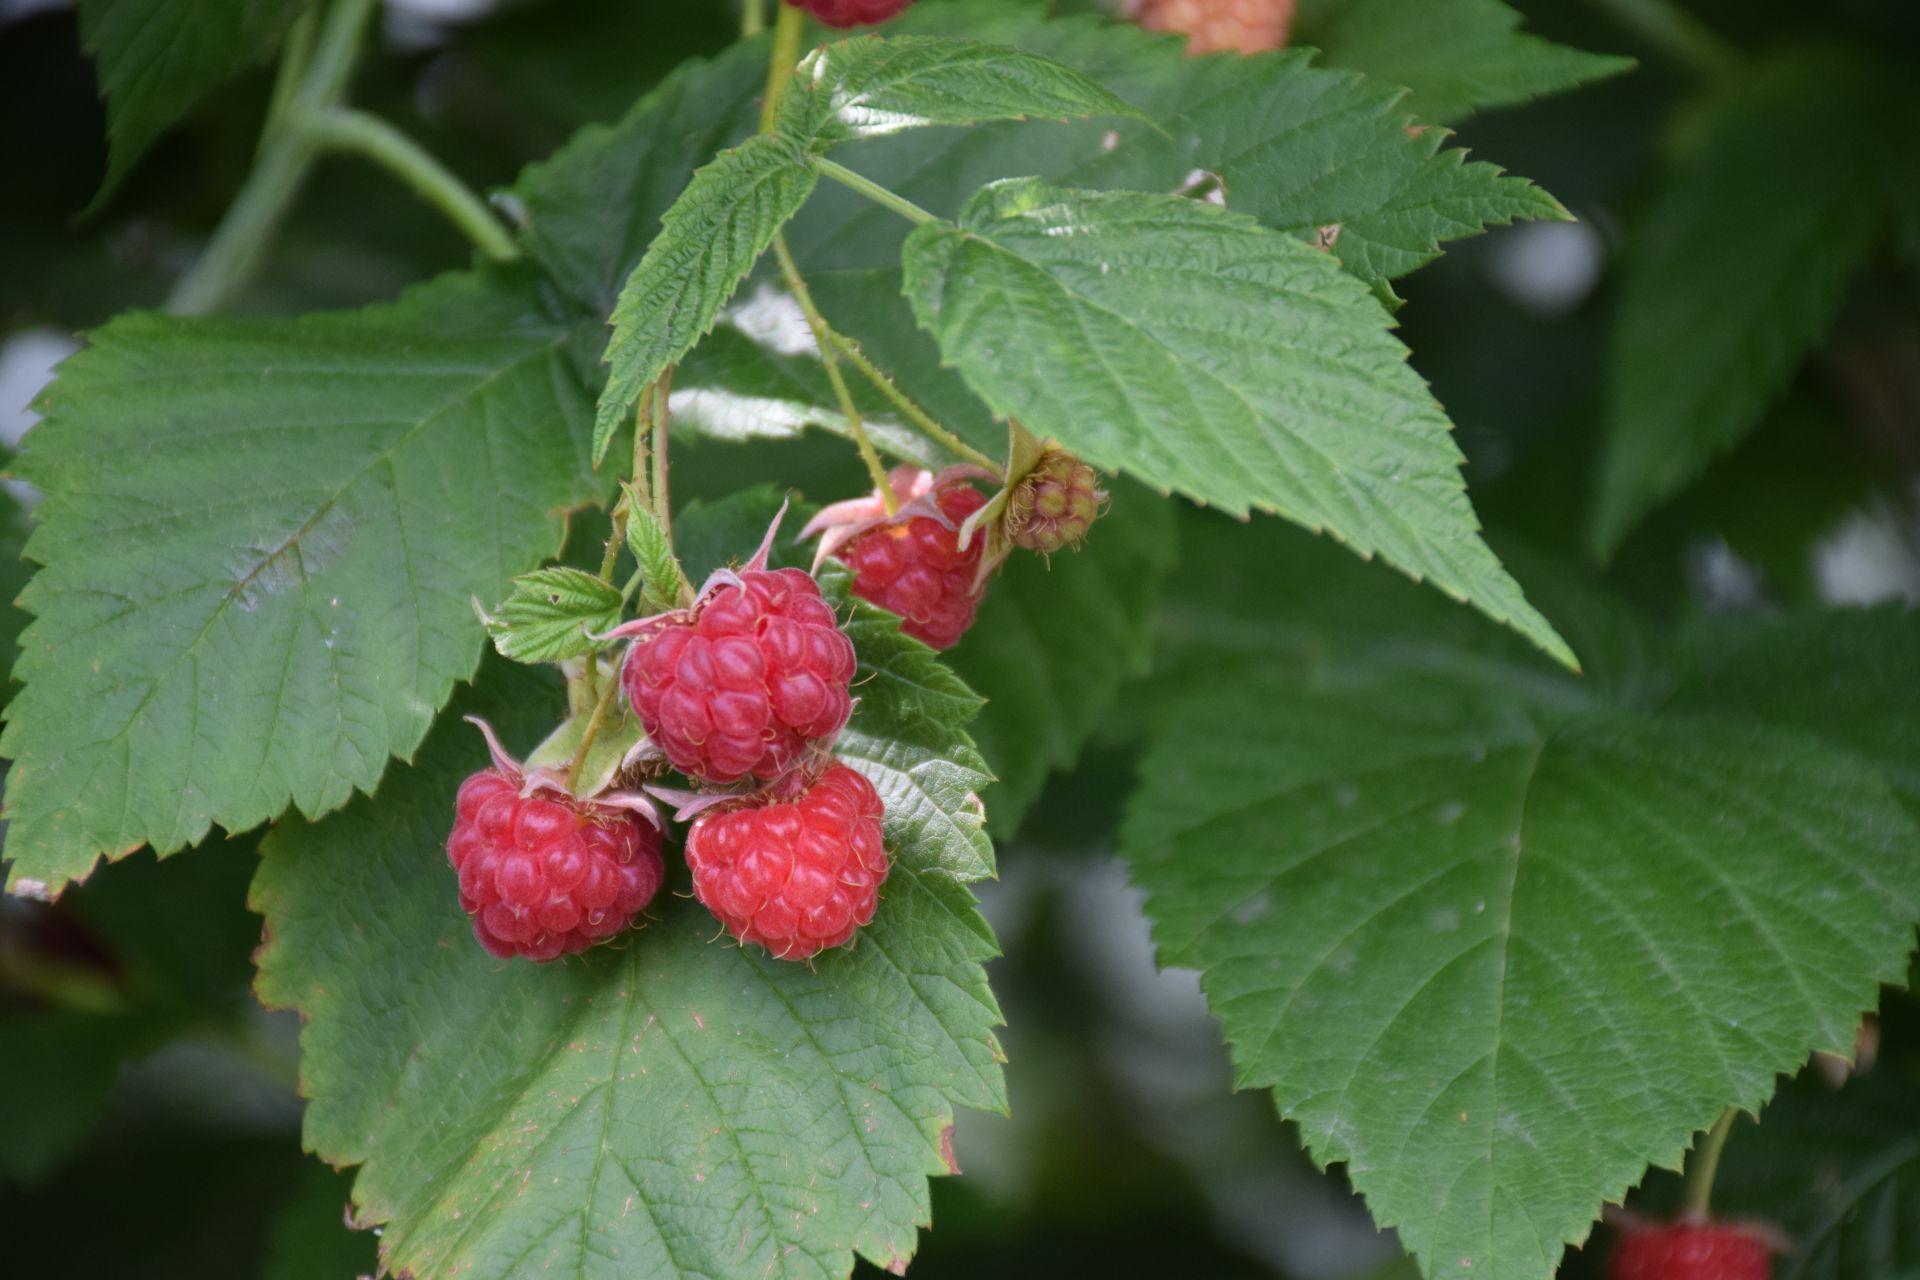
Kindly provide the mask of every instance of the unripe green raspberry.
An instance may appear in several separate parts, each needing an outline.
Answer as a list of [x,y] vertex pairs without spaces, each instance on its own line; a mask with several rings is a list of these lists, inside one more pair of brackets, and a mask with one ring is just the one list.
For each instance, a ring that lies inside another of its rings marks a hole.
[[1065,450],[1049,446],[1033,469],[1016,485],[1010,495],[1005,520],[1008,535],[1016,545],[1046,554],[1059,550],[1076,548],[1100,513],[1106,496],[1098,487],[1098,476],[1092,467]]

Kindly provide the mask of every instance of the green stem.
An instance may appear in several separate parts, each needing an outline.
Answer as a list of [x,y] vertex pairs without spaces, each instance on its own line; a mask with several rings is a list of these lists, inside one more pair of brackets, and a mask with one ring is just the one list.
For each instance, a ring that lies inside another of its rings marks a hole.
[[775,0],[779,11],[776,19],[766,87],[761,107],[759,133],[772,134],[779,103],[798,63],[804,27],[805,11],[796,5]]
[[[599,695],[589,720],[583,732],[581,741],[570,763],[567,776],[568,790],[573,791],[577,785],[579,775],[589,752],[596,739],[610,707],[620,687],[620,679],[612,678],[607,680]],[[587,660],[590,668],[597,660],[590,655]]]
[[402,179],[465,234],[483,254],[498,262],[512,261],[520,255],[515,242],[489,208],[439,161],[392,125],[368,113],[344,107],[335,107],[314,113],[302,122],[307,133],[322,147],[363,155]]
[[840,369],[831,330],[813,300],[782,233],[775,232],[773,245],[784,280],[804,314],[819,349],[824,367],[862,459],[889,515],[895,514],[898,505],[885,469],[872,443]]
[[936,216],[889,190],[825,157],[813,156],[809,160],[819,174],[843,185],[919,225],[923,225],[939,221]]
[[316,34],[317,8],[309,7],[303,10],[290,29],[283,49],[260,143],[262,147],[287,113],[310,61]]
[[835,348],[905,415],[912,425],[956,455],[999,474],[1003,469],[1000,462],[969,445],[956,434],[940,425],[913,401],[847,337],[828,326],[829,338]]
[[258,269],[271,236],[302,184],[313,156],[312,143],[284,132],[268,140],[243,186],[193,266],[176,283],[165,305],[169,312],[180,315],[199,315],[218,310]]
[[1712,1189],[1725,1144],[1738,1110],[1729,1106],[1723,1113],[1688,1161],[1682,1216],[1704,1219],[1708,1216]]
[[760,33],[765,27],[765,16],[761,0],[743,0],[740,33],[743,38],[750,38]]
[[1666,56],[1703,74],[1712,75],[1724,72],[1739,60],[1739,51],[1716,33],[1669,0],[1593,0],[1640,39]]
[[374,0],[334,0],[316,36],[296,31],[285,44],[269,122],[264,129],[255,166],[194,265],[176,282],[165,309],[183,315],[203,314],[218,309],[257,271],[273,233],[295,197],[317,152],[314,140],[292,124],[298,115],[332,106],[346,89]]

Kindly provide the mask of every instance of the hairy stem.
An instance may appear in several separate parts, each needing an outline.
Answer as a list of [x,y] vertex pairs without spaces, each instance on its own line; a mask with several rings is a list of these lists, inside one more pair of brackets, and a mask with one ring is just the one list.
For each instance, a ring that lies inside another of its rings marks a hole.
[[1669,58],[1698,72],[1711,75],[1725,71],[1739,60],[1738,51],[1716,33],[1669,0],[1594,0],[1597,4],[1642,40]]
[[940,221],[936,216],[889,190],[823,156],[812,156],[809,161],[820,175],[829,178],[919,225]]
[[766,135],[772,132],[779,104],[799,60],[806,12],[795,5],[775,0],[778,11],[765,91],[761,107],[759,132]]
[[[600,692],[579,744],[570,763],[567,775],[568,788],[570,792],[575,790],[581,770],[592,746],[595,741],[620,686],[620,680],[616,677],[607,679]],[[590,655],[587,660],[589,671],[596,665],[597,660]]]
[[1713,1185],[1724,1147],[1738,1111],[1729,1106],[1688,1160],[1683,1208],[1683,1216],[1702,1219],[1708,1216]]
[[898,505],[887,476],[887,472],[872,443],[840,369],[831,330],[815,304],[786,243],[783,233],[775,233],[773,245],[784,280],[803,312],[813,335],[835,395],[846,418],[856,446],[889,515],[896,511]]
[[493,212],[444,165],[392,125],[368,113],[344,107],[334,107],[314,113],[304,121],[304,128],[320,147],[363,155],[402,179],[429,204],[446,216],[480,251],[495,261],[510,261],[520,256],[516,244]]
[[939,424],[909,397],[848,338],[829,326],[828,335],[834,347],[907,417],[909,422],[924,434],[957,456],[998,473],[1004,469],[1000,462],[968,444],[955,433]]

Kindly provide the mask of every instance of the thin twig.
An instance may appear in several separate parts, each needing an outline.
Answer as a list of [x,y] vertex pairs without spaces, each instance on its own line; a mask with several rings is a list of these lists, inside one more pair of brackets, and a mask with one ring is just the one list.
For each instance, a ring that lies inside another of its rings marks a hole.
[[837,399],[846,418],[856,446],[889,515],[894,514],[898,507],[886,470],[865,429],[863,421],[842,374],[829,327],[816,306],[781,233],[775,233],[773,245],[784,280],[806,318],[820,352],[824,367]]
[[1004,468],[999,461],[968,444],[955,433],[939,424],[897,386],[887,374],[866,357],[849,338],[828,326],[828,336],[834,347],[904,414],[912,425],[957,456],[998,473]]

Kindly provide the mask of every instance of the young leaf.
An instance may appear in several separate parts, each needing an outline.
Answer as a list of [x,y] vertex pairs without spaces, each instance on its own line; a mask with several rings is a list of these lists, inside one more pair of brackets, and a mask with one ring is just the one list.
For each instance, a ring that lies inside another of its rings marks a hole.
[[966,125],[982,121],[1030,118],[1061,119],[1100,115],[1140,118],[1140,112],[1087,77],[1056,62],[1012,47],[954,38],[860,36],[818,48],[801,63],[780,107],[778,131],[800,148],[819,151],[847,142],[933,125]]
[[596,415],[593,455],[597,462],[641,393],[710,330],[739,283],[813,189],[815,173],[787,142],[770,137],[754,137],[700,169],[662,220],[661,230],[628,280],[610,319],[614,331],[604,357],[611,370]]
[[[1270,1087],[1321,1162],[1341,1162],[1381,1224],[1393,1226],[1429,1274],[1549,1278],[1563,1249],[1653,1164],[1675,1168],[1692,1136],[1730,1103],[1752,1109],[1813,1049],[1847,1052],[1881,982],[1903,977],[1920,907],[1920,832],[1883,775],[1842,744],[1756,716],[1620,703],[1485,639],[1465,646],[1405,642],[1438,616],[1412,593],[1399,592],[1402,621],[1372,643],[1339,623],[1290,669],[1256,614],[1158,691],[1164,719],[1129,811],[1122,847],[1146,890],[1163,963],[1198,966],[1244,1085]],[[1255,562],[1268,580],[1280,565],[1326,557],[1297,538],[1256,541],[1237,531],[1232,564]],[[1267,614],[1281,635],[1315,626],[1297,597]],[[1352,565],[1330,606],[1386,586]],[[1920,712],[1909,687],[1874,713],[1888,723]]]
[[627,525],[627,543],[638,564],[645,595],[655,609],[662,611],[674,608],[680,603],[681,589],[686,580],[666,534],[653,514],[635,502],[630,507]]
[[[902,1267],[929,1212],[925,1177],[949,1171],[954,1107],[1004,1109],[996,1010],[982,967],[995,945],[969,894],[918,838],[893,774],[856,762],[883,791],[894,863],[875,919],[852,946],[797,965],[716,939],[713,919],[691,898],[663,892],[644,928],[578,959],[550,965],[494,961],[473,942],[442,850],[460,777],[487,759],[472,729],[447,716],[413,766],[389,781],[380,795],[312,827],[286,826],[268,840],[252,899],[269,923],[258,988],[264,1000],[302,1009],[307,1141],[328,1160],[363,1164],[353,1192],[360,1218],[384,1223],[381,1260],[394,1273],[531,1271],[580,1278],[845,1275],[855,1255]],[[481,682],[492,695],[463,708],[490,716],[523,746],[539,707],[559,697],[522,670],[492,668]],[[886,721],[870,699],[855,720],[903,772],[916,769],[936,736],[947,753],[965,750],[960,730]]]
[[1596,553],[1610,554],[1643,515],[1677,492],[1755,426],[1836,317],[1846,284],[1864,260],[1885,218],[1871,194],[1898,145],[1897,81],[1864,57],[1801,56],[1765,68],[1721,93],[1691,124],[1692,152],[1645,216],[1629,249],[1615,328],[1603,430],[1607,436],[1590,536]]
[[1326,65],[1360,71],[1378,81],[1411,89],[1410,107],[1425,123],[1448,124],[1488,108],[1517,104],[1624,73],[1635,65],[1631,58],[1590,53],[1557,44],[1519,30],[1521,15],[1501,0],[1306,0],[1298,10],[1291,43],[1318,48]]
[[565,566],[549,566],[514,579],[514,593],[482,620],[501,656],[525,663],[555,662],[599,650],[603,646],[590,638],[588,633],[603,633],[618,624],[623,601],[619,588],[581,570]]
[[548,160],[528,166],[518,177],[513,193],[527,213],[522,241],[565,293],[603,316],[611,312],[628,277],[661,227],[662,217],[691,181],[689,176],[723,149],[754,133],[766,71],[765,41],[742,41],[712,61],[688,60],[634,105],[617,126],[587,126]]
[[1144,674],[1151,656],[1155,610],[1161,586],[1178,556],[1173,506],[1136,483],[1107,483],[1116,496],[1079,551],[1046,559],[1028,553],[1015,554],[995,578],[972,628],[949,658],[958,674],[972,686],[994,691],[971,730],[997,781],[987,794],[989,825],[996,835],[1011,835],[1053,771],[1070,768],[1127,679]]
[[1321,252],[1216,206],[1172,196],[1058,190],[1032,179],[991,184],[969,202],[958,223],[918,227],[904,250],[906,291],[920,322],[985,403],[1093,461],[1243,515],[1254,507],[1333,534],[1363,556],[1374,555],[1507,623],[1570,665],[1571,654],[1485,547],[1462,484],[1448,424],[1368,291]]
[[579,334],[541,314],[530,287],[500,279],[455,275],[415,290],[395,304],[292,321],[188,321],[141,313],[118,318],[61,369],[17,470],[47,494],[27,554],[43,565],[22,598],[33,615],[16,673],[22,680],[0,748],[15,761],[8,778],[6,851],[14,883],[35,880],[51,889],[145,843],[165,854],[200,839],[215,822],[239,832],[294,806],[315,815],[374,785],[391,755],[410,755],[455,681],[470,675],[485,639],[470,606],[559,550],[565,509],[596,496],[586,452],[591,400],[576,378]]
[[251,65],[269,58],[304,5],[302,0],[78,0],[82,42],[95,59],[102,93],[107,98],[109,162],[96,204],[109,195],[147,146],[208,92]]

